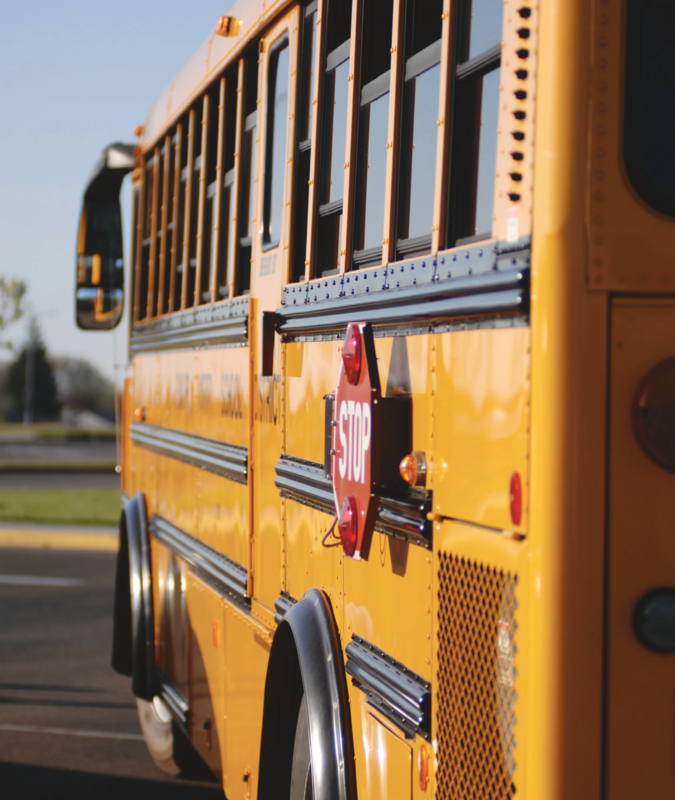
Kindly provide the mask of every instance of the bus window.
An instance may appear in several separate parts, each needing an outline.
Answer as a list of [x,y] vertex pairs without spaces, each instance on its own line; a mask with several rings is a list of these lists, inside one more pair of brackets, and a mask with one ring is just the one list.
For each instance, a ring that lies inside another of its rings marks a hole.
[[188,183],[189,199],[189,211],[186,222],[187,254],[187,284],[185,300],[185,307],[192,307],[195,302],[196,274],[197,270],[197,239],[199,220],[199,200],[200,176],[202,165],[202,138],[201,124],[203,112],[203,102],[198,102],[190,113],[190,126],[192,154]]
[[255,198],[257,139],[257,112],[256,107],[257,91],[258,53],[257,46],[246,56],[243,74],[244,108],[244,126],[241,151],[241,186],[239,202],[239,244],[237,258],[235,295],[247,294],[250,290],[250,278],[253,238],[255,226]]
[[184,246],[185,242],[186,202],[188,190],[188,162],[190,119],[189,115],[186,115],[179,126],[179,148],[180,178],[178,188],[176,243],[176,283],[174,297],[174,310],[179,310],[183,306],[185,265],[186,255]]
[[267,91],[266,126],[266,142],[263,217],[263,250],[275,247],[279,244],[283,219],[286,164],[286,152],[288,121],[288,109],[289,49],[287,36],[283,35],[279,40],[272,45],[269,56]]
[[312,97],[316,40],[317,0],[306,7],[302,34],[300,76],[300,107],[297,131],[295,195],[294,200],[294,225],[291,276],[289,281],[294,282],[302,280],[305,274],[305,265],[309,192],[310,167],[312,144],[313,107]]
[[140,285],[138,319],[142,320],[148,317],[148,301],[151,245],[152,241],[152,222],[154,191],[154,168],[155,160],[154,155],[146,163],[144,177],[142,210],[143,210],[141,255],[140,270]]
[[397,235],[397,256],[402,258],[430,252],[434,204],[433,182],[429,179],[436,174],[437,119],[439,101],[442,21],[442,0],[412,0],[407,7],[402,118],[399,163]]
[[218,148],[219,111],[221,90],[221,81],[216,81],[208,90],[205,99],[206,151],[203,155],[205,162],[205,176],[206,188],[204,202],[200,272],[200,303],[206,303],[213,300],[211,288],[214,261],[213,252],[215,241],[214,233],[215,211],[218,199],[218,188],[216,176],[220,166]]
[[333,273],[339,270],[344,184],[344,166],[346,143],[350,42],[351,24],[351,2],[346,3],[330,0],[328,8],[327,53],[325,64],[324,97],[322,121],[323,135],[321,155],[320,194],[318,237],[318,272],[324,275]]
[[494,184],[496,161],[501,49],[502,14],[503,8],[501,0],[465,0],[457,10],[456,58],[454,98],[449,212],[451,216],[449,228],[451,243],[460,244],[491,237],[494,200]]
[[161,212],[158,231],[159,264],[158,273],[157,300],[157,315],[165,314],[167,310],[170,287],[170,240],[171,198],[173,170],[173,155],[172,136],[167,134],[164,139],[164,143],[161,150],[161,172],[162,190],[160,194],[161,198]]
[[675,216],[675,152],[673,148],[675,133],[675,108],[672,101],[675,91],[675,52],[673,48],[673,35],[675,31],[675,8],[672,3],[665,3],[658,0],[628,0],[627,4],[624,142],[624,155],[628,176],[635,190],[655,209],[670,216]]
[[391,47],[393,14],[393,1],[368,0],[364,3],[363,10],[358,148],[356,164],[356,191],[357,203],[354,230],[354,246],[353,265],[357,267],[380,263],[382,257],[382,242],[384,227],[385,191],[387,156]]
[[165,175],[165,184],[164,191],[166,195],[165,209],[166,215],[166,224],[164,228],[164,253],[162,257],[163,269],[162,298],[161,313],[165,314],[171,310],[171,293],[174,287],[174,271],[175,263],[173,259],[173,234],[175,226],[173,217],[176,198],[176,134],[166,136]]
[[152,270],[151,281],[152,293],[149,316],[156,317],[159,312],[158,300],[160,289],[160,264],[162,249],[162,221],[164,209],[164,176],[165,146],[157,146],[155,150],[155,172],[156,200],[153,218],[153,228],[152,233],[154,240],[154,244],[152,252]]
[[224,79],[224,88],[222,136],[222,166],[221,170],[222,190],[219,212],[219,233],[216,256],[216,279],[217,295],[215,299],[229,298],[233,254],[233,242],[234,233],[231,221],[234,211],[233,201],[235,188],[235,168],[237,97],[237,76],[236,67],[228,71]]
[[132,212],[132,231],[131,254],[133,289],[133,311],[132,316],[134,321],[139,320],[140,308],[140,275],[139,270],[141,259],[140,247],[142,238],[142,234],[139,228],[142,222],[141,217],[141,212],[142,192],[139,185],[135,185],[133,189]]

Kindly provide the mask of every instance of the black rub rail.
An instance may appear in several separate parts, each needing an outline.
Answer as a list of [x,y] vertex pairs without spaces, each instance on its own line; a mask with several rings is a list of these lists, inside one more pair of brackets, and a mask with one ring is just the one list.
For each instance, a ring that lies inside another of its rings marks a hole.
[[244,345],[248,343],[248,330],[249,298],[241,298],[165,316],[143,323],[133,329],[130,342],[130,348],[132,355],[170,350],[204,347]]
[[[331,515],[335,515],[334,495],[331,481],[325,477],[323,465],[283,454],[275,466],[276,477],[275,484],[283,497]],[[432,526],[426,516],[431,509],[431,493],[412,489],[404,499],[381,498],[375,528],[384,534],[430,549],[432,539]]]
[[251,602],[247,597],[247,571],[243,566],[220,553],[161,517],[153,516],[149,522],[150,530],[157,540],[170,548],[191,566],[192,571],[212,586],[221,594],[247,610]]
[[431,330],[462,320],[488,321],[500,318],[525,321],[529,310],[529,285],[530,241],[526,238],[515,243],[500,245],[481,243],[385,266],[361,270],[284,287],[282,305],[275,315],[275,327],[284,339],[330,334],[344,329],[347,323],[355,320],[371,323],[378,332],[404,327],[408,332]]
[[376,708],[405,733],[407,737],[413,738],[417,733],[429,740],[431,732],[431,684],[382,651],[355,634],[346,648],[346,671],[352,678],[354,685],[366,693],[368,703]]
[[150,425],[146,423],[133,423],[130,428],[131,439],[136,445],[173,458],[197,467],[220,475],[236,482],[246,484],[248,472],[248,448],[229,444],[164,427]]

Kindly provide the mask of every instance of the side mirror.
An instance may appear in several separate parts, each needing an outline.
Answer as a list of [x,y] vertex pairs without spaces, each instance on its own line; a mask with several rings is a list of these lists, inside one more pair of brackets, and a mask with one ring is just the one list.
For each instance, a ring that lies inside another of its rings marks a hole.
[[76,322],[80,329],[109,330],[117,326],[122,316],[124,304],[124,276],[123,243],[119,195],[124,176],[132,170],[134,165],[133,146],[114,142],[103,151],[91,175],[84,195],[79,228],[76,262]]

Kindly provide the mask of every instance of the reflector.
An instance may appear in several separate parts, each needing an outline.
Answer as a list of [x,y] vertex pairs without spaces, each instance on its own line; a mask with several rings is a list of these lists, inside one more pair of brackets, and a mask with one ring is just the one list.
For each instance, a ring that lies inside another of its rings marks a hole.
[[511,476],[510,485],[510,509],[512,521],[514,525],[520,525],[522,514],[522,488],[520,476],[518,472],[513,472]]

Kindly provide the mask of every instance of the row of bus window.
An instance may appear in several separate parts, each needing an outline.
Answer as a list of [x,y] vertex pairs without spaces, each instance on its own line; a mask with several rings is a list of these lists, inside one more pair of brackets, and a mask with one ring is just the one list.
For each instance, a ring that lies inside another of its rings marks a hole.
[[[287,175],[287,137],[289,110],[290,45],[286,33],[272,43],[267,61],[266,151],[262,165],[262,218],[256,227],[255,214],[258,125],[258,47],[257,42],[207,90],[146,159],[143,185],[136,193],[137,320],[248,293],[255,233],[258,229],[262,251],[279,245],[285,207],[285,180],[294,179],[293,210],[288,281],[305,280],[309,214],[315,213],[316,245],[312,278],[334,273],[340,266],[344,206],[352,20],[351,0],[328,0],[323,65],[323,100],[318,122],[316,198],[310,209],[314,114],[313,88],[318,29],[316,1],[302,8],[294,176]],[[452,92],[452,117],[447,231],[445,247],[489,237],[492,227],[502,24],[502,0],[465,0],[458,4],[454,25]],[[431,251],[435,185],[440,172],[436,163],[441,68],[442,0],[406,0],[404,20],[404,60],[398,116],[399,138],[395,191],[396,259],[420,255]],[[390,75],[393,40],[393,0],[363,0],[362,7],[355,182],[351,245],[346,269],[356,269],[381,263],[383,258],[390,109]]]

